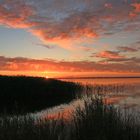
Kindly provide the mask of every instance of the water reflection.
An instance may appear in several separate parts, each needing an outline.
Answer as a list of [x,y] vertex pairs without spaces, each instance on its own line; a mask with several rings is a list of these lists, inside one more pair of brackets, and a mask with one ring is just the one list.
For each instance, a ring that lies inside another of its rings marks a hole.
[[[114,104],[121,107],[122,108],[129,109],[127,108],[138,109],[140,106],[140,78],[99,78],[100,79],[96,78],[92,79],[64,79],[62,80],[79,83],[86,85],[88,84],[93,87],[91,93],[99,93],[103,95],[105,99],[105,103],[108,104]],[[49,109],[44,110],[40,112],[36,113],[36,115],[44,119],[44,118],[55,119],[61,118],[63,116],[64,119],[68,119],[71,117],[69,117],[71,113],[75,108],[77,106],[82,106],[83,102],[83,100],[74,100],[69,104],[65,104]],[[88,89],[84,88],[86,89],[84,90],[90,90]]]
[[101,85],[107,85],[112,84],[110,85],[115,84],[128,84],[126,85],[132,84],[130,85],[134,84],[132,85],[139,84],[140,84],[140,78],[90,78],[88,79],[63,79],[61,80],[67,81],[76,82],[84,84],[89,84],[96,85],[94,84]]
[[[138,104],[136,105],[140,106],[140,78],[96,78],[92,79],[66,79],[66,81],[69,81],[76,82],[84,84],[84,85],[89,84],[94,86],[94,92],[99,92],[103,94],[106,94],[106,96],[108,100],[108,102],[112,103],[123,104]],[[99,90],[100,87],[100,92]]]

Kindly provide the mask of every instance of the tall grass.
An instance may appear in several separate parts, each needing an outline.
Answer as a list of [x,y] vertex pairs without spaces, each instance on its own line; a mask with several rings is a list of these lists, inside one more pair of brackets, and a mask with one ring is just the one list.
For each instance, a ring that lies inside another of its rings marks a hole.
[[1,117],[0,120],[0,140],[32,140],[30,139],[37,140],[139,140],[140,138],[140,121],[139,123],[140,116],[132,116],[127,113],[127,111],[123,112],[116,108],[112,105],[107,105],[103,103],[103,99],[99,97],[95,96],[93,97],[89,97],[84,100],[84,106],[80,106],[76,108],[74,112],[72,112],[70,121],[66,121],[61,117],[57,119],[47,120],[49,119],[36,119],[30,116],[23,116],[25,117],[16,116],[13,118]]
[[76,109],[73,120],[74,128],[73,126],[72,132],[74,140],[88,140],[86,139],[93,140],[91,139],[98,140],[136,140],[140,139],[140,114],[135,115],[131,115],[129,111],[127,110],[124,111],[124,112],[118,108],[116,108],[112,105],[105,105],[107,104],[103,103],[103,99],[96,96],[94,97],[88,98],[88,100],[85,100],[84,103],[84,107],[82,108],[80,107],[76,108]]
[[64,129],[66,125],[65,125],[63,120],[52,120],[54,121],[46,120],[42,120],[40,119],[36,120],[33,118],[29,116],[26,116],[22,117],[16,116],[16,117],[9,119],[11,118],[1,118],[0,123],[0,140],[48,140],[54,140],[63,139],[64,133],[63,133],[65,129]]

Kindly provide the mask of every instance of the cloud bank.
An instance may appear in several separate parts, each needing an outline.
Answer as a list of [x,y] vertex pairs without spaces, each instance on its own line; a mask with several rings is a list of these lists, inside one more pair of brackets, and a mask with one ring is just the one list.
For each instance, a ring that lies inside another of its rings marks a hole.
[[[48,59],[36,60],[38,59],[32,59],[20,57],[11,58],[2,56],[0,56],[0,70],[3,71],[29,71],[46,72],[44,71],[53,72],[94,72],[116,72],[117,70],[118,74],[120,72],[134,72],[140,73],[140,59],[136,58],[128,58],[130,59],[122,58],[108,58],[108,63],[104,63],[91,61],[60,61]],[[109,63],[109,62],[113,62],[114,63]],[[133,68],[132,66],[133,63]]]
[[87,38],[87,40],[90,38],[98,38],[110,33],[114,34],[121,31],[126,29],[130,23],[134,22],[134,23],[139,21],[140,9],[140,5],[139,0],[109,0],[101,0],[103,1],[95,0],[80,0],[76,1],[72,0],[52,0],[54,1],[46,0],[40,0],[42,1],[34,0],[0,0],[0,24],[12,28],[23,28],[30,32],[44,42],[47,43],[57,44],[59,47],[68,48],[75,47],[73,43],[69,43],[76,39],[76,42],[81,42],[83,38]]

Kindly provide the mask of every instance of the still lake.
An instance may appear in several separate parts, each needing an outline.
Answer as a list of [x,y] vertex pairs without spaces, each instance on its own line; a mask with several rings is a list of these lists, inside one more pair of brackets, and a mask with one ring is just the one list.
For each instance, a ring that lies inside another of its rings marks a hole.
[[[114,104],[124,109],[139,110],[140,106],[140,78],[88,78],[84,79],[78,78],[80,79],[76,79],[72,78],[74,79],[62,79],[60,80],[74,82],[79,83],[85,85],[89,84],[96,88],[97,86],[104,90],[101,90],[101,92],[107,91],[106,92],[102,94],[104,94],[108,104]],[[43,118],[47,116],[47,117],[52,118],[57,117],[62,113],[66,118],[69,117],[69,112],[71,112],[76,106],[81,105],[82,105],[82,100],[75,100],[68,104],[62,104],[58,106],[48,109],[40,111],[41,112],[36,113],[36,115]]]

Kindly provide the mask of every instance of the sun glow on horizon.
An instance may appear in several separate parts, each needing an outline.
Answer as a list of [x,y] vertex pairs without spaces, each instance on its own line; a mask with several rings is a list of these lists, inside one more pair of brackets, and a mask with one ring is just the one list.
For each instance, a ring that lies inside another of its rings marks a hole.
[[[88,1],[79,0],[73,3],[73,0],[67,0],[63,3],[61,3],[56,0],[52,1],[46,0],[39,1],[33,0],[30,4],[29,0],[12,1],[8,0],[2,1],[0,3],[0,75],[13,75],[17,76],[23,75],[28,76],[48,78],[79,77],[90,77],[94,76],[98,77],[116,76],[140,76],[140,47],[140,38],[139,40],[140,32],[139,28],[140,24],[140,4],[139,0],[128,0],[108,1],[86,0]],[[49,7],[45,9],[44,7]]]
[[45,76],[46,79],[51,78],[49,76]]

